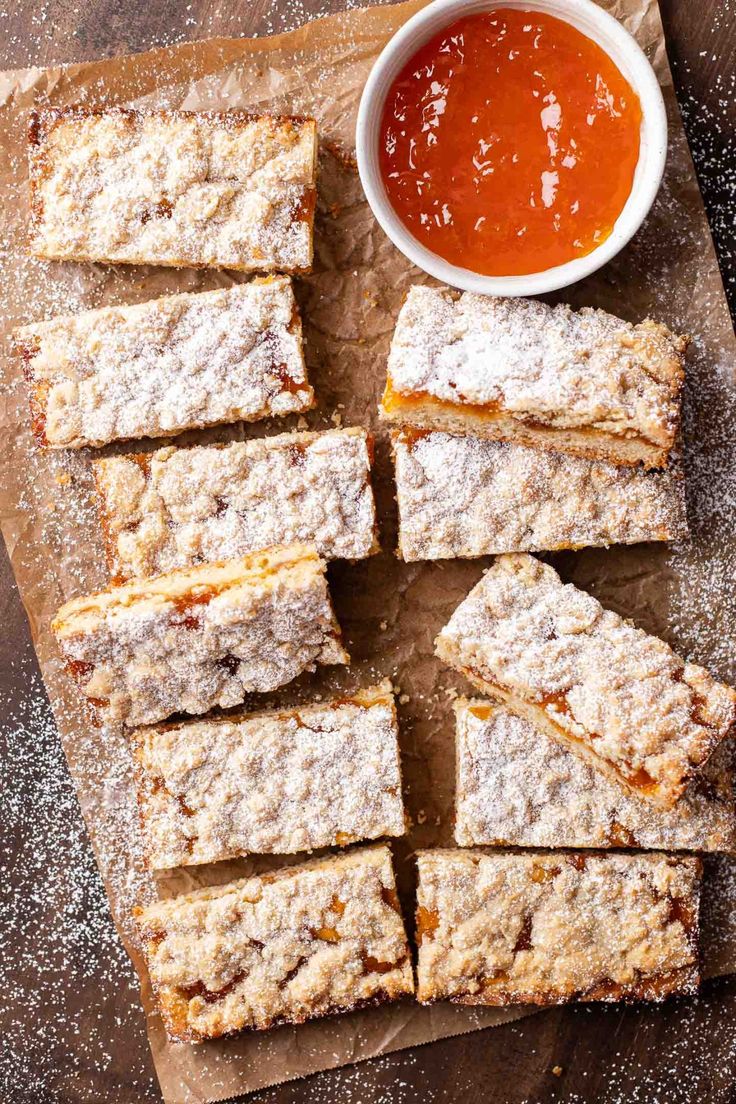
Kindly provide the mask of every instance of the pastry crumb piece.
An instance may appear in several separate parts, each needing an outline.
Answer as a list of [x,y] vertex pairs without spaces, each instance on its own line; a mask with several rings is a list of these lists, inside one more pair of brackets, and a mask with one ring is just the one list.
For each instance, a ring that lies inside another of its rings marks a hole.
[[499,699],[553,739],[561,741],[638,796],[670,809],[679,799],[700,768],[729,733],[736,717],[736,692],[714,679],[704,668],[681,660],[666,643],[643,632],[573,585],[563,583],[553,568],[526,554],[500,555],[457,609],[436,640],[436,654],[485,693]]
[[316,433],[291,433],[228,444],[185,448],[167,447],[154,452],[105,458],[93,463],[110,569],[115,581],[144,577],[186,566],[236,557],[264,548],[296,542],[313,545],[324,558],[360,559],[378,551],[375,505],[370,480],[371,441],[366,429],[351,428]]
[[78,106],[33,111],[29,131],[31,206],[31,249],[37,256],[62,260],[85,260],[188,267],[213,267],[244,271],[305,272],[311,268],[317,145],[316,120],[297,116],[258,115],[236,110],[223,112],[147,111],[117,107],[100,111]]
[[466,558],[510,552],[569,549],[625,543],[681,539],[688,535],[683,477],[679,469],[651,472],[567,454],[530,448],[515,443],[405,428],[392,433],[399,518],[399,555],[406,561]]
[[730,852],[736,850],[736,812],[731,747],[723,744],[713,755],[673,810],[664,809],[627,791],[564,745],[506,707],[490,701],[460,699],[455,703],[456,725],[456,800],[455,839],[460,846],[494,846],[600,848],[630,848]]
[[585,307],[577,312],[564,305],[551,307],[539,301],[516,298],[500,298],[413,285],[400,312],[389,355],[387,381],[380,409],[383,418],[392,422],[570,452],[623,465],[665,466],[679,427],[684,354],[689,339],[672,334],[666,327],[649,319],[635,326],[603,311]]
[[302,330],[290,278],[275,276],[208,292],[179,294],[135,305],[107,307],[25,326],[15,333],[16,348],[24,360],[29,386],[33,429],[39,444],[53,448],[100,446],[118,440],[175,435],[192,428],[285,415],[313,407],[315,394],[307,379],[302,348]]
[[142,948],[167,1032],[176,1041],[197,1042],[248,1029],[263,1030],[282,1023],[296,1023],[374,1003],[394,1000],[414,991],[412,963],[396,891],[390,853],[386,846],[373,846],[165,900],[138,911]]
[[247,693],[273,691],[317,664],[348,663],[349,657],[342,646],[327,587],[325,564],[311,547],[294,545],[268,550],[237,559],[175,571],[146,580],[131,582],[104,592],[72,600],[59,610],[51,626],[69,671],[103,720],[134,726],[156,723],[178,712],[196,714],[240,704]]
[[158,869],[217,861],[251,853],[284,854],[387,836],[402,836],[406,829],[402,798],[396,711],[389,681],[322,705],[309,704],[287,711],[273,711],[146,727],[131,734],[143,834],[149,866]]
[[492,852],[432,850],[418,852],[417,937],[419,943],[417,997],[423,1002],[445,999],[461,1004],[480,1005],[532,1004],[547,1005],[577,1001],[662,1000],[670,995],[696,992],[699,982],[698,951],[698,909],[702,864],[698,858],[657,853],[626,854],[585,852]]

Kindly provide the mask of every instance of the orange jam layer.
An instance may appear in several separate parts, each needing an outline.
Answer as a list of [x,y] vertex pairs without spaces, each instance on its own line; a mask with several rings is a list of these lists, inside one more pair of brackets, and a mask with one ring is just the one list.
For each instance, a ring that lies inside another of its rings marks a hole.
[[379,153],[382,176],[391,203],[404,224],[423,245],[450,262],[486,275],[519,275],[544,270],[590,253],[608,237],[631,191],[640,145],[641,107],[637,96],[610,57],[594,42],[563,21],[544,14],[513,9],[499,9],[460,18],[428,42],[407,63],[389,90],[382,115]]
[[[426,391],[404,392],[396,391],[389,376],[381,400],[381,409],[389,415],[420,409],[430,419],[432,414],[446,414],[458,418],[465,418],[489,423],[511,418],[519,429],[525,428],[550,435],[557,433],[559,428],[548,424],[521,412],[504,409],[500,403],[475,404],[467,402],[460,393],[456,402],[440,399]],[[642,433],[629,430],[598,429],[594,426],[577,425],[570,428],[578,439],[588,437],[598,440],[627,439],[635,438],[648,443],[654,443]]]
[[381,402],[382,407],[387,414],[421,407],[429,407],[431,411],[450,413],[454,415],[472,416],[489,420],[497,420],[501,415],[501,407],[499,403],[475,404],[469,403],[460,394],[456,403],[440,399],[425,391],[409,392],[400,392],[395,390],[388,377]]

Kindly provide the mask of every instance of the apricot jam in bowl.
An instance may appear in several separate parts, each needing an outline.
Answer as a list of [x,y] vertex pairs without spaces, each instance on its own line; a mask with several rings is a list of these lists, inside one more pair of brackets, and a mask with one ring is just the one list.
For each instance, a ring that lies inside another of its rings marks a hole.
[[600,268],[625,246],[646,217],[661,182],[667,147],[666,113],[658,81],[642,50],[620,23],[590,0],[437,0],[415,14],[390,40],[373,67],[361,98],[356,137],[358,167],[365,194],[381,227],[400,250],[425,272],[455,287],[492,295],[535,295],[570,285]]

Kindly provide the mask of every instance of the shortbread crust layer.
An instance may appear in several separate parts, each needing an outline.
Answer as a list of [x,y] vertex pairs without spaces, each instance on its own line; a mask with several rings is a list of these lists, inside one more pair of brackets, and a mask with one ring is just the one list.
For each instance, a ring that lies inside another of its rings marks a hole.
[[374,846],[169,899],[139,910],[141,941],[152,983],[169,1037],[181,1041],[196,1042],[248,1029],[264,1030],[277,1024],[294,1023],[374,1003],[394,1000],[414,990],[411,958],[398,901],[389,848]]
[[643,632],[571,584],[564,585],[553,568],[524,553],[500,556],[458,608],[436,640],[436,655],[462,673],[483,692],[508,703],[509,707],[554,739],[558,739],[638,794],[669,808],[675,804],[694,775],[729,732],[736,716],[736,694],[698,665],[684,662],[662,641]]
[[308,382],[302,348],[302,327],[289,277],[272,277],[201,293],[185,293],[134,305],[108,307],[25,326],[14,335],[29,384],[33,429],[39,443],[49,447],[100,446],[117,440],[174,435],[191,428],[238,421],[252,421],[304,411],[314,405],[314,393]]
[[687,534],[684,481],[679,470],[649,472],[576,456],[468,436],[405,428],[392,432],[399,517],[399,554],[405,561],[472,557],[509,552],[552,550],[686,538]]
[[309,704],[287,711],[272,711],[138,729],[132,735],[141,823],[149,866],[163,868],[217,861],[251,853],[281,854],[404,834],[406,828],[402,798],[396,710],[389,682],[332,702]]
[[103,458],[94,467],[111,574],[116,581],[148,576],[180,567],[242,555],[258,549],[295,542],[313,544],[324,558],[360,559],[377,551],[375,506],[370,481],[372,442],[364,428],[351,428],[317,433],[293,433],[229,444],[188,448],[167,447],[152,453]]
[[736,806],[734,800],[733,750],[729,743],[720,746],[674,808],[669,811],[631,794],[563,745],[505,707],[486,701],[459,699],[455,702],[456,726],[456,798],[455,839],[460,846],[498,846],[560,848],[629,848],[729,852],[736,850]]
[[623,465],[665,466],[680,423],[680,397],[684,376],[682,357],[688,341],[649,319],[635,326],[600,310],[585,308],[577,312],[562,304],[552,308],[538,301],[515,298],[498,298],[414,285],[400,313],[389,355],[386,387],[380,413],[387,420],[420,428],[512,441],[527,446],[570,452]]
[[578,1001],[662,1000],[672,994],[696,992],[699,981],[698,954],[698,914],[701,862],[695,857],[650,853],[632,854],[568,852],[523,853],[434,850],[418,852],[417,935],[419,942],[417,997],[424,1003],[444,998],[461,1004],[481,1005],[530,1004],[545,1005]]
[[68,107],[37,110],[31,116],[29,139],[31,203],[31,251],[48,259],[101,261],[185,267],[212,267],[246,271],[303,273],[311,268],[317,143],[315,119],[293,116],[256,115],[237,110],[221,112],[145,111],[114,107],[108,110]]
[[143,581],[134,581],[98,594],[72,600],[59,610],[51,625],[68,668],[103,720],[134,726],[155,723],[177,713],[201,714],[216,706],[224,708],[240,704],[249,692],[266,692],[283,685],[317,664],[349,663],[330,602],[324,563],[311,547],[291,545],[216,564],[180,570]]

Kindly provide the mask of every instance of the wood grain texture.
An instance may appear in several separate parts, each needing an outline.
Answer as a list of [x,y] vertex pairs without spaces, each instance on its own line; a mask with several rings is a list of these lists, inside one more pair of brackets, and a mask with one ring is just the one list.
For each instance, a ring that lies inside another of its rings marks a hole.
[[[117,941],[43,694],[23,612],[3,550],[0,577],[0,690],[5,707],[0,722],[8,745],[9,811],[4,842],[15,902],[5,924],[8,972],[0,1000],[0,1026],[7,1045],[0,1063],[0,1097],[9,1104],[97,1101],[130,1104],[159,1100],[131,968]],[[270,1090],[248,1099],[277,1104],[412,1104],[419,1101],[510,1104],[559,1102],[725,1104],[736,1101],[736,977],[707,985],[700,999],[673,1002],[661,1008],[586,1007],[551,1010],[511,1025],[439,1043]],[[347,6],[343,0],[121,0],[20,0],[0,12],[0,65],[4,68],[88,59],[215,35],[267,34],[287,29],[311,16]],[[727,0],[662,0],[670,57],[723,269],[730,269],[736,240],[733,203],[733,128],[736,112],[732,66],[736,45],[736,8]],[[36,862],[33,855],[48,855],[48,837],[59,840],[51,866]],[[734,282],[730,286],[732,311],[736,305]]]

